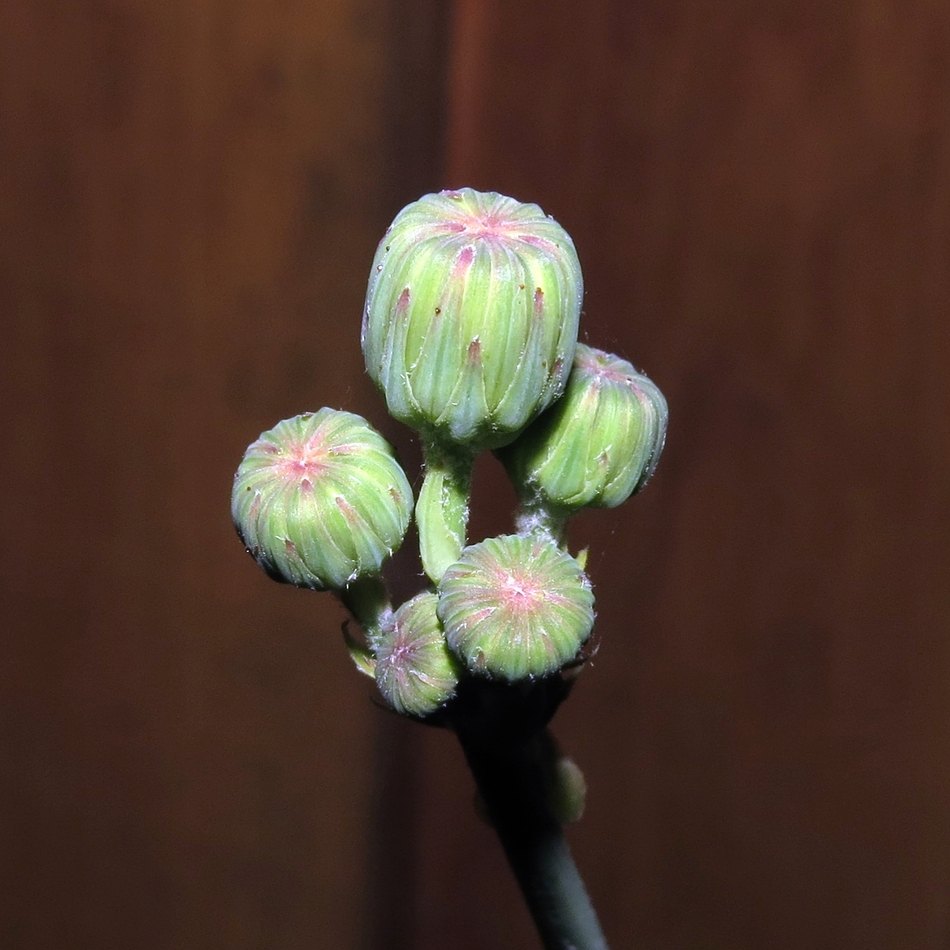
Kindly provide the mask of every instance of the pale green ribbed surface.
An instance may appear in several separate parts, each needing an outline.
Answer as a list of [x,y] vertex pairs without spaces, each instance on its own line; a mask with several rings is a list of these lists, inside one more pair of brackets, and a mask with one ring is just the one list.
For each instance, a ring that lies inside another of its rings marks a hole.
[[550,540],[534,536],[510,535],[487,539],[464,550],[458,562],[447,569],[439,585],[439,613],[449,645],[470,670],[513,681],[553,673],[574,658],[589,635],[594,621],[593,596],[588,580],[576,560]]
[[362,417],[351,413],[326,408],[287,419],[260,436],[248,449],[237,472],[232,493],[232,517],[244,544],[268,575],[298,586],[320,589],[340,589],[362,575],[374,574],[400,545],[408,527],[412,506],[412,490],[388,443]]
[[563,392],[573,357],[583,292],[581,270],[571,238],[534,204],[522,204],[504,196],[464,189],[425,196],[400,211],[377,250],[367,291],[361,339],[368,373],[385,394],[390,414],[431,438],[479,449],[502,446]]

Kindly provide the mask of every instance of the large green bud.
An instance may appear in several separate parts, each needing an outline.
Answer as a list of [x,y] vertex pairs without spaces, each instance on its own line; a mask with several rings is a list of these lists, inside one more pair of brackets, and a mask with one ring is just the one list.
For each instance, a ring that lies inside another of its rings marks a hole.
[[498,453],[525,502],[569,514],[585,506],[613,508],[644,487],[655,468],[665,440],[668,415],[667,402],[655,384],[617,356],[579,344],[576,351],[573,368],[564,396],[525,431],[519,439]]
[[462,446],[473,452],[506,444],[562,393],[573,360],[583,291],[580,265],[570,236],[536,205],[466,188],[427,195],[400,211],[377,249],[368,286],[362,329],[362,344],[368,373],[386,397],[390,414],[423,434],[427,441]]
[[549,539],[538,536],[509,535],[489,539],[465,548],[458,561],[447,569],[440,581],[438,611],[448,644],[471,671],[510,681],[552,674],[570,662],[590,635],[594,619],[592,589],[579,563]]
[[409,523],[412,505],[412,489],[389,444],[360,415],[325,408],[288,419],[266,432],[248,448],[236,474],[232,494],[232,515],[238,534],[259,565],[272,578],[306,588],[342,590],[360,578],[378,573],[384,561],[400,546]]
[[390,627],[377,639],[375,677],[382,695],[398,713],[416,717],[425,717],[444,705],[454,694],[461,670],[459,663],[449,650],[436,612],[437,596],[431,592],[423,592],[400,606]]

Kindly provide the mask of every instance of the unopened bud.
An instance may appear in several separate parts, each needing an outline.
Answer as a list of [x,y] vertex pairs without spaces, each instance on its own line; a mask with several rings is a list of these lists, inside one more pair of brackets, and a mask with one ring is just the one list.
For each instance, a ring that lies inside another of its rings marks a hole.
[[440,581],[438,610],[449,645],[471,671],[511,681],[551,674],[570,662],[590,635],[594,618],[592,590],[577,561],[549,539],[537,536],[508,535],[489,539],[463,549],[459,561],[448,568]]
[[583,815],[586,803],[587,785],[583,772],[573,759],[562,755],[554,764],[548,792],[550,805],[554,814],[562,825],[578,822]]
[[570,512],[586,506],[613,508],[644,487],[655,468],[665,440],[668,415],[667,403],[656,385],[635,370],[631,364],[611,354],[578,343],[573,368],[564,396],[540,417],[517,440],[498,453],[520,493],[529,504],[535,499],[543,505]]
[[436,612],[437,596],[430,592],[424,592],[405,603],[396,611],[392,628],[383,634],[377,643],[376,680],[382,694],[393,709],[402,714],[417,717],[429,715],[447,702],[455,692],[460,671],[458,662],[449,650]]
[[363,576],[377,574],[385,560],[400,546],[408,526],[412,505],[412,490],[388,443],[363,418],[352,413],[326,408],[287,419],[260,436],[248,449],[236,473],[232,494],[232,515],[236,529],[249,552],[270,577],[304,588],[340,590]]
[[536,205],[466,188],[427,195],[400,211],[376,251],[367,292],[361,339],[368,373],[383,392],[391,415],[422,433],[428,441],[451,443],[475,451],[504,445],[562,393],[573,358],[583,292],[580,266],[570,236]]

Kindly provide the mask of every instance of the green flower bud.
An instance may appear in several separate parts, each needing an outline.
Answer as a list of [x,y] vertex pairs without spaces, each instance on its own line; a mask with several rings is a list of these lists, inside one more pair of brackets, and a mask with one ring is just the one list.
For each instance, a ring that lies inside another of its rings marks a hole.
[[410,486],[388,443],[360,415],[325,408],[280,422],[249,447],[236,473],[232,494],[232,515],[237,531],[249,552],[270,577],[304,588],[341,590],[363,576],[376,574],[385,560],[400,546],[408,526],[413,498]]
[[458,562],[448,568],[439,583],[438,611],[449,646],[472,671],[512,681],[551,674],[573,659],[590,634],[594,619],[593,596],[589,582],[576,560],[546,537],[511,535],[491,538],[464,549]]
[[583,773],[577,764],[562,751],[557,741],[549,730],[545,729],[538,735],[535,751],[542,775],[548,805],[553,814],[563,826],[577,821],[582,817],[586,801],[587,786]]
[[447,702],[455,692],[460,672],[459,663],[449,650],[436,612],[437,596],[431,592],[424,592],[405,603],[396,611],[393,626],[377,641],[376,681],[384,698],[398,713],[418,717],[429,715]]
[[668,416],[667,404],[661,392],[647,377],[636,372],[631,364],[611,354],[578,343],[572,371],[564,396],[537,420],[513,443],[498,454],[529,507],[534,500],[543,506],[570,512],[587,506],[613,508],[644,487],[655,468],[664,443]]
[[550,785],[548,791],[550,805],[559,822],[563,825],[578,822],[583,815],[586,803],[587,785],[583,772],[573,760],[565,756],[561,756],[554,765],[553,773],[550,777]]
[[376,252],[367,292],[362,331],[362,344],[368,373],[383,392],[391,415],[422,433],[428,441],[451,443],[476,451],[504,445],[562,393],[573,358],[583,291],[580,266],[570,236],[536,205],[466,188],[427,195],[403,209],[392,223]]

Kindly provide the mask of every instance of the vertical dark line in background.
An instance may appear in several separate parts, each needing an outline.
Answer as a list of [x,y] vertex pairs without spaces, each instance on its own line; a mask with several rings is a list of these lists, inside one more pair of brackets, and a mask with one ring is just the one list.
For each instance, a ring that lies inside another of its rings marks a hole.
[[[385,134],[387,153],[383,188],[386,222],[405,204],[423,194],[443,187],[448,103],[447,80],[454,4],[445,0],[390,0],[387,10],[392,45],[389,60],[390,74],[386,85]],[[416,882],[419,871],[416,847],[419,818],[417,807],[420,766],[420,728],[396,716],[380,714],[374,744],[373,783],[367,876],[368,895],[364,933],[366,950],[402,950],[416,945]],[[406,462],[418,455],[410,444],[407,430],[394,424],[385,432]],[[392,566],[404,575],[390,578],[394,589],[418,583],[409,560],[398,561]]]
[[448,79],[450,64],[455,3],[444,0],[391,0],[389,10],[391,18],[393,50],[391,61],[392,73],[388,84],[387,135],[389,151],[387,188],[393,201],[393,214],[403,205],[427,192],[446,186],[443,181],[446,151],[449,102]]

